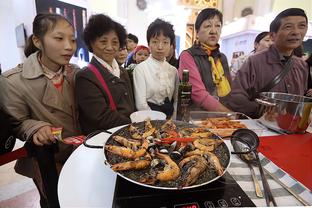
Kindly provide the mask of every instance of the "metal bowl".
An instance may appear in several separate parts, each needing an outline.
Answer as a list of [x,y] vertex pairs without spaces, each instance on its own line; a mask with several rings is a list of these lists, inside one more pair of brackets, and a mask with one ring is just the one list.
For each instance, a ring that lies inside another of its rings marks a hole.
[[270,128],[282,131],[288,133],[304,133],[310,124],[312,120],[311,113],[312,103],[312,99],[309,97],[284,93],[274,92],[265,92],[260,94],[260,99],[256,99],[256,101],[264,106],[264,111],[263,115],[260,119],[261,123]]

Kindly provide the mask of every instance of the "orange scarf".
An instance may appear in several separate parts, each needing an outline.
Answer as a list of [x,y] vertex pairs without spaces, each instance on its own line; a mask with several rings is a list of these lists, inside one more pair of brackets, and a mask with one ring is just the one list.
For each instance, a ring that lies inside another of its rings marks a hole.
[[223,97],[229,94],[231,90],[231,88],[229,82],[224,73],[223,67],[219,57],[216,61],[211,55],[212,51],[216,49],[218,47],[211,47],[203,43],[201,43],[202,48],[204,49],[208,56],[208,60],[210,61],[212,70],[212,75],[213,81],[216,86],[217,90],[217,94],[219,97]]

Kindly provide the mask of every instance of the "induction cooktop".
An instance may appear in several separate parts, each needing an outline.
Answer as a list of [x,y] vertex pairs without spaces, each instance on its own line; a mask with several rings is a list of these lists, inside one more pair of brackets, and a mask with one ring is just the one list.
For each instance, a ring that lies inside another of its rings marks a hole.
[[211,183],[194,189],[176,190],[160,190],[141,186],[128,181],[117,175],[113,204],[113,208],[180,208],[202,208],[225,207],[255,207],[255,205],[240,187],[230,174],[226,172],[224,175],[217,180]]

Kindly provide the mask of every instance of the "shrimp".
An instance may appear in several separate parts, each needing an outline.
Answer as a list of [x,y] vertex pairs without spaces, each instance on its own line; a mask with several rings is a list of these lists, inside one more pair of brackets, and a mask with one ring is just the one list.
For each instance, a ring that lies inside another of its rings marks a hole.
[[214,139],[204,138],[206,139],[196,139],[193,143],[195,147],[206,152],[210,152],[212,151],[218,146],[222,143],[223,143],[223,141],[219,139],[218,140]]
[[211,132],[207,129],[200,127],[196,128],[184,128],[180,131],[182,135],[182,136],[187,137],[196,138],[200,139],[198,138],[207,138],[211,136],[212,134],[212,132]]
[[185,157],[189,157],[194,155],[198,155],[202,156],[206,153],[204,151],[197,149],[195,149],[195,150],[187,152],[185,155]]
[[181,168],[187,163],[191,161],[191,160],[195,160],[200,157],[203,157],[199,155],[191,155],[193,156],[186,157],[182,160],[179,162],[178,166]]
[[165,122],[161,127],[162,132],[163,131],[172,130],[176,130],[176,126],[173,121],[171,117],[170,119]]
[[120,136],[113,136],[113,139],[124,146],[130,148],[134,150],[137,150],[139,145],[141,145],[141,142],[137,141],[131,141],[124,137]]
[[219,159],[218,158],[216,155],[209,151],[205,151],[197,149],[196,150],[186,153],[185,157],[188,157],[196,155],[205,156],[210,164],[214,167],[218,175],[222,175],[224,171]]
[[139,160],[123,162],[124,163],[118,163],[111,166],[112,170],[117,171],[121,171],[134,169],[135,170],[144,169],[150,166],[151,161],[146,159],[139,159]]
[[161,159],[165,160],[166,164],[164,169],[163,171],[159,171],[156,176],[156,179],[160,181],[169,181],[177,179],[180,175],[180,169],[178,165],[170,158],[170,156],[163,154],[157,152],[156,154],[155,152],[156,157],[157,157]]
[[206,153],[209,157],[208,158],[208,162],[213,165],[216,171],[219,176],[223,174],[224,171],[219,159],[216,155],[210,152],[206,152]]
[[105,145],[105,149],[110,152],[126,158],[133,159],[143,156],[146,152],[148,147],[148,142],[145,138],[140,148],[136,151],[133,150],[127,147],[116,146],[112,145]]
[[212,132],[207,132],[209,131],[205,132],[195,132],[191,133],[190,137],[195,138],[206,138],[212,135]]
[[118,146],[112,145],[105,145],[105,149],[110,152],[117,155],[127,158],[134,158],[134,151],[132,149],[125,147]]
[[145,122],[145,131],[142,136],[144,138],[145,138],[152,135],[156,130],[156,128],[152,126],[150,118],[149,120],[148,118]]
[[134,139],[141,140],[143,138],[141,134],[140,133],[139,129],[131,124],[130,124],[129,128],[129,132],[130,132],[132,138]]
[[131,124],[129,127],[129,131],[133,139],[135,139],[140,140],[152,135],[156,130],[156,128],[152,126],[150,119],[147,119],[145,122],[145,124],[144,133],[141,133],[139,129]]
[[179,168],[180,167],[182,171],[182,174],[181,179],[180,177],[182,187],[191,185],[196,182],[196,181],[201,174],[205,171],[208,166],[208,163],[206,159],[201,156],[195,155],[188,157],[183,159],[179,164]]

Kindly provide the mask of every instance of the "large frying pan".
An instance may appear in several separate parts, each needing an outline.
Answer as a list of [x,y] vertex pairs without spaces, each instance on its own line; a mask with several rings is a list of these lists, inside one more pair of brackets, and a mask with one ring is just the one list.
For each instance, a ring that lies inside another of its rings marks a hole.
[[[144,174],[148,174],[150,168],[142,170],[132,170],[116,172],[119,176],[125,179],[139,185],[156,189],[172,190],[187,189],[194,188],[208,184],[216,180],[221,177],[226,171],[229,167],[230,163],[231,154],[227,145],[223,142],[214,150],[214,154],[219,158],[221,164],[224,169],[224,171],[222,175],[218,175],[213,168],[207,168],[202,175],[198,178],[194,184],[187,186],[182,187],[178,185],[179,178],[174,181],[166,182],[159,182],[153,185],[144,184],[138,181],[139,177]],[[106,144],[108,144],[120,146],[120,144],[114,141],[113,137],[117,135],[129,138],[131,137],[129,130],[128,131],[129,126],[125,126],[112,134],[105,143],[104,148]],[[122,162],[129,161],[129,160],[113,154],[104,149],[105,164],[109,167],[113,164]],[[195,125],[184,122],[176,121],[174,122],[176,125],[178,130],[189,127],[195,127]],[[151,120],[152,125],[158,129],[160,128],[160,126],[166,122],[165,120]],[[138,123],[131,124],[144,130],[144,122],[140,122]],[[212,135],[216,139],[223,139],[216,135]]]

